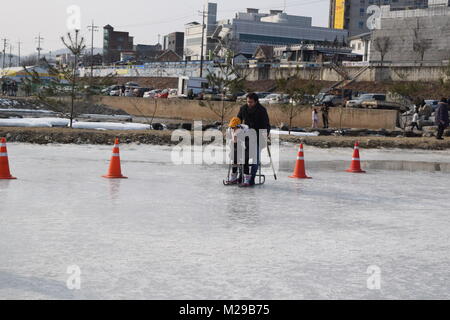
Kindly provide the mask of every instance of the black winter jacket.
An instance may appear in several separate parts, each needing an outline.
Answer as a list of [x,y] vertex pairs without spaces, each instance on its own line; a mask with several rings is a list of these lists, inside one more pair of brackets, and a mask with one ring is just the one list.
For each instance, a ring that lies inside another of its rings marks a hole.
[[248,105],[242,106],[238,115],[238,116],[244,124],[248,125],[250,129],[254,129],[258,131],[259,130],[266,129],[269,135],[271,128],[269,117],[266,109],[260,103],[256,103],[258,104],[253,108],[248,107]]

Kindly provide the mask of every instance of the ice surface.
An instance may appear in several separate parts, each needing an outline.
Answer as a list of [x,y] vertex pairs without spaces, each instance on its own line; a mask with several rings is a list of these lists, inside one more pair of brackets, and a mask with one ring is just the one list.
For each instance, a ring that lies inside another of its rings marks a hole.
[[[268,173],[267,185],[251,189],[240,189],[221,185],[228,168],[220,166],[193,165],[175,166],[170,161],[170,147],[121,145],[122,167],[129,180],[107,180],[99,177],[107,171],[111,147],[97,146],[8,144],[11,172],[20,180],[0,182],[0,298],[62,299],[335,299],[450,298],[450,206],[447,199],[449,175],[443,172],[384,170],[371,170],[365,175],[352,175],[329,167],[321,169],[321,161],[338,161],[348,165],[351,149],[322,150],[305,147],[311,181],[288,180],[296,155],[296,146],[286,144],[282,149],[282,159],[288,168],[280,173],[277,183]],[[383,150],[361,150],[363,159],[371,160],[448,162],[449,152],[435,152]],[[67,268],[72,265],[81,267],[81,290],[67,290]],[[381,269],[381,291],[367,289],[367,268],[374,264]]]

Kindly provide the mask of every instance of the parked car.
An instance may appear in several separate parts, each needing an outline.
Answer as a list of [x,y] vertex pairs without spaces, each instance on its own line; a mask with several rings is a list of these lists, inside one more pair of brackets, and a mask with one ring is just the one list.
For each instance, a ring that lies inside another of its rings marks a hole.
[[[260,100],[273,93],[267,92],[255,92]],[[246,101],[248,94],[248,93],[237,97],[236,101],[244,103]]]
[[120,86],[118,85],[114,85],[110,86],[102,90],[101,93],[105,95],[110,95],[111,90],[112,91],[119,90],[120,88]]
[[151,88],[137,88],[133,89],[133,94],[135,97],[139,97],[142,98],[146,92],[150,91],[153,89]]
[[161,93],[163,91],[159,89],[155,89],[155,90],[148,91],[144,93],[143,98],[155,98],[157,94]]
[[168,99],[178,98],[178,89],[169,89],[169,94]]
[[138,83],[132,82],[127,82],[126,84],[125,82],[125,87],[140,88],[140,85]]
[[155,96],[155,98],[160,99],[168,99],[169,94],[169,90],[165,89],[166,90],[162,90],[159,94],[158,92]]
[[323,98],[324,99],[320,102],[320,106],[322,106],[326,104],[330,105],[334,107],[343,105],[344,101],[342,96],[338,95],[328,95]]
[[[305,94],[302,98],[300,102],[302,104],[308,105],[312,105],[313,104],[315,100],[315,96],[307,94]],[[294,104],[299,103],[295,101],[294,100],[292,97],[289,102],[289,103]]]
[[109,94],[111,96],[120,96],[121,94],[121,89],[120,87],[117,89],[111,90]]
[[261,104],[280,104],[289,103],[290,98],[288,95],[284,94],[280,94],[272,93],[263,98],[259,100]]
[[425,102],[426,104],[431,106],[433,110],[433,112],[437,109],[439,101],[437,100],[425,100]]
[[357,98],[356,99],[347,101],[346,106],[347,107],[363,107],[364,103],[368,102],[381,101],[386,101],[386,95],[384,94],[372,94],[368,93],[370,94],[364,94]]

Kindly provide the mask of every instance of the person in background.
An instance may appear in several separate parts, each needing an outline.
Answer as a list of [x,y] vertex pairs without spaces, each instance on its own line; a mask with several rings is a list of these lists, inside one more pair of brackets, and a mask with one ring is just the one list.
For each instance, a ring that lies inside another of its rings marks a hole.
[[435,120],[436,124],[438,127],[437,139],[440,140],[444,140],[443,135],[443,134],[445,130],[449,125],[449,117],[447,100],[446,98],[442,98],[440,102],[438,104],[435,115]]
[[412,121],[410,125],[411,127],[411,131],[413,131],[416,126],[417,130],[422,130],[419,127],[418,122],[419,124],[419,115],[418,111],[414,111],[416,112],[414,113]]
[[313,109],[312,116],[312,128],[318,128],[319,119],[318,117],[318,113],[317,109]]
[[326,102],[322,108],[323,127],[324,128],[326,129],[329,128],[329,109],[332,104],[331,102]]

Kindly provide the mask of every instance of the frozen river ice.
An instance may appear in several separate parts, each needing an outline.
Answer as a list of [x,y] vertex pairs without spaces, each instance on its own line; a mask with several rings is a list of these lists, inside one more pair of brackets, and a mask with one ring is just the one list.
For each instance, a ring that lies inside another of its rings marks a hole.
[[[295,146],[283,145],[280,177],[277,182],[268,174],[267,185],[251,189],[240,189],[221,185],[227,169],[217,166],[173,165],[170,161],[170,147],[121,145],[123,171],[129,180],[107,180],[99,177],[106,173],[111,146],[97,146],[8,144],[12,174],[20,179],[13,181],[0,181],[0,299],[324,299],[337,299],[450,298],[450,205],[448,200],[450,152],[378,150],[361,150],[368,175],[354,175],[343,172],[351,156],[351,149],[324,150],[306,147],[308,173],[315,179],[303,181],[289,179],[296,154]],[[81,269],[81,290],[69,290],[66,283],[70,276],[66,269],[74,265]],[[375,265],[381,272],[381,290],[369,290],[367,269]]]

